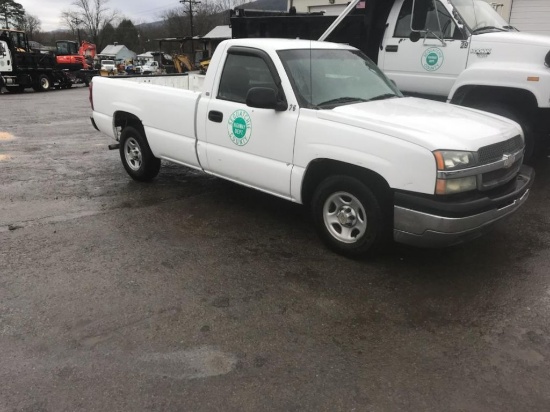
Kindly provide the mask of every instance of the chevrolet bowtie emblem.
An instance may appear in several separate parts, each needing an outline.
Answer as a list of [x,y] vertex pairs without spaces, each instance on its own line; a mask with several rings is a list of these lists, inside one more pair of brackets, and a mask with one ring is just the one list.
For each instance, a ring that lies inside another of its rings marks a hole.
[[502,158],[503,162],[504,162],[503,165],[505,168],[508,168],[512,166],[515,161],[515,155],[511,154],[504,154]]

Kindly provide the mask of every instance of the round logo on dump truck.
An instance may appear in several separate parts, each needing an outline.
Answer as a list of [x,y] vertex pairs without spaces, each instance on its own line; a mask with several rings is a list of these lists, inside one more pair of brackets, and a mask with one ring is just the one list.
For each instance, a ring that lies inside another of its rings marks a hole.
[[443,52],[438,48],[428,48],[423,54],[421,60],[422,65],[426,71],[435,71],[439,69],[443,63],[444,59]]
[[251,123],[251,119],[248,113],[244,110],[237,110],[230,115],[228,122],[228,130],[229,136],[233,143],[239,146],[243,146],[247,144],[250,139],[252,130]]

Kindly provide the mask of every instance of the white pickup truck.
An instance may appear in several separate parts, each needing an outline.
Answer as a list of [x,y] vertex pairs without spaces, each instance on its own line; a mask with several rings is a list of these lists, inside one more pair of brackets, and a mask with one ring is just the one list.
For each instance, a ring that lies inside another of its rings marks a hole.
[[355,256],[373,252],[393,235],[395,241],[422,246],[443,246],[456,244],[481,235],[497,221],[517,210],[527,198],[534,175],[532,168],[522,165],[524,146],[522,131],[517,123],[496,115],[433,101],[404,96],[363,53],[353,47],[325,42],[276,39],[241,39],[222,42],[214,54],[207,74],[171,75],[120,79],[95,77],[90,88],[94,127],[118,141],[109,147],[119,149],[122,162],[129,175],[136,180],[148,180],[157,176],[163,159],[203,171],[310,207],[315,225],[326,244],[339,253]]

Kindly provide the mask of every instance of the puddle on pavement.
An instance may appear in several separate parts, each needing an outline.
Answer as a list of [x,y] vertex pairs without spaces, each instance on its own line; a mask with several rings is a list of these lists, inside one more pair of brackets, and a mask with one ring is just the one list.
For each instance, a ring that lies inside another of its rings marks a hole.
[[5,132],[0,131],[0,141],[4,141],[13,140],[14,138],[14,137],[11,133]]
[[228,374],[236,368],[237,360],[236,356],[230,353],[226,353],[216,349],[208,347],[200,347],[168,353],[153,353],[140,356],[139,360],[140,370],[146,370],[153,374],[158,375],[167,376],[176,379],[193,379],[210,377]]

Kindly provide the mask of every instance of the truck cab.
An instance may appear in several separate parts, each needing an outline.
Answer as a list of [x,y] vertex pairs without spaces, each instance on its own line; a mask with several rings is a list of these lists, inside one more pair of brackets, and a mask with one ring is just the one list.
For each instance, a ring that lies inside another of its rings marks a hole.
[[105,72],[110,73],[116,72],[116,68],[115,61],[113,60],[101,60],[101,66],[100,70]]
[[56,42],[56,60],[58,65],[63,69],[71,71],[75,71],[84,69],[88,68],[84,56],[80,55],[79,50],[78,43],[74,41],[66,40],[60,40]]
[[156,74],[160,73],[160,66],[159,62],[153,60],[146,63],[142,66],[141,67],[141,73],[146,75],[149,74]]

